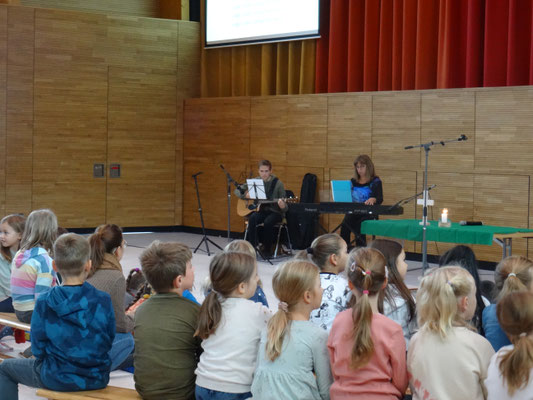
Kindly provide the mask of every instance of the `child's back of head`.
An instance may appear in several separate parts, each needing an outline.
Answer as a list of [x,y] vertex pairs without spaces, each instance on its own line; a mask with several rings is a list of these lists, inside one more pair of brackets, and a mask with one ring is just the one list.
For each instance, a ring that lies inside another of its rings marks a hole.
[[[456,266],[450,266],[434,269],[422,279],[417,295],[417,309],[419,326],[424,330],[438,334],[445,339],[450,330],[454,326],[467,326],[467,322],[461,312],[459,303],[465,298],[472,294],[475,290],[474,280],[468,271],[463,268]],[[469,301],[475,302],[475,297]]]
[[358,298],[352,309],[354,346],[352,350],[351,361],[352,368],[356,369],[367,364],[374,352],[374,345],[371,336],[371,323],[373,314],[370,302],[370,296],[378,296],[383,289],[387,278],[386,260],[382,253],[377,250],[369,248],[359,248],[353,250],[350,254],[348,262],[347,272],[348,278],[355,291],[357,292]]
[[211,292],[207,295],[201,307],[197,335],[203,339],[207,339],[211,334],[215,332],[222,317],[222,310],[221,303],[226,298],[231,296],[239,286],[239,285],[250,281],[256,269],[256,259],[249,254],[237,252],[224,252],[216,255],[211,261],[209,268],[209,272],[212,288]]
[[154,241],[150,246],[143,251],[140,257],[141,266],[144,276],[155,292],[160,293],[170,292],[174,288],[173,283],[176,278],[180,276],[185,277],[187,274],[187,266],[190,262],[192,258],[192,254],[190,250],[186,245],[175,242],[169,242],[165,243],[158,241]]
[[270,320],[268,324],[268,330],[266,350],[266,357],[273,362],[281,353],[283,342],[290,328],[291,314],[296,306],[303,300],[304,293],[307,291],[311,292],[316,285],[319,278],[319,270],[316,265],[308,261],[302,260],[296,260],[287,262],[278,268],[274,274],[272,281],[272,285],[274,292],[280,303],[279,309]]
[[55,242],[53,247],[54,253],[54,262],[60,274],[65,278],[81,276],[84,272],[84,268],[90,257],[90,245],[86,238],[80,235],[72,233],[68,233],[60,236]]
[[514,348],[501,356],[499,364],[499,369],[508,389],[509,396],[513,396],[516,391],[524,388],[529,384],[531,371],[533,367],[533,293],[526,291],[510,292],[500,300],[497,306],[497,313],[498,319],[503,330],[507,335],[514,346]]
[[496,267],[494,277],[496,290],[498,291],[497,299],[498,301],[506,295],[513,292],[523,290],[530,290],[531,285],[533,278],[533,262],[530,260],[522,256],[510,256],[501,261]]
[[224,252],[236,252],[245,253],[250,255],[255,258],[256,258],[256,252],[254,248],[250,242],[246,240],[233,240],[233,241],[227,244],[224,249]]
[[333,233],[329,233],[320,236],[314,239],[310,247],[305,250],[300,251],[296,256],[297,259],[305,260],[310,258],[319,268],[321,271],[332,266],[330,260],[332,255],[336,256],[339,260],[337,273],[341,271],[347,266],[345,264],[346,260],[345,256],[346,252],[346,242],[337,234]]
[[31,212],[26,221],[24,232],[21,241],[21,250],[28,250],[34,247],[41,247],[50,252],[52,252],[53,244],[57,236],[58,223],[55,215],[50,209],[39,209]]

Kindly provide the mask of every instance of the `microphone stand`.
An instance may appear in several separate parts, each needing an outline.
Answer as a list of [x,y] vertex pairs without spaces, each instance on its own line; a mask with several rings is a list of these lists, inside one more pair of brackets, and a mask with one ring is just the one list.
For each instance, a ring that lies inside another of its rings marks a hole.
[[[389,211],[408,203],[413,200],[424,194],[424,190],[412,196],[410,196],[399,201],[393,205],[388,208]],[[427,191],[431,190],[437,186],[438,185],[434,184],[429,187],[428,187]]]
[[235,186],[238,190],[240,185],[234,180],[228,172],[227,172],[222,164],[219,164],[220,167],[225,174],[226,175],[227,189],[227,238],[229,243],[231,241],[230,234],[230,229],[231,203],[231,183],[234,183]]
[[441,145],[443,146],[447,143],[465,141],[468,139],[463,133],[459,138],[445,141],[440,141],[436,142],[432,141],[424,144],[405,146],[404,149],[406,150],[416,148],[424,148],[425,152],[425,168],[423,188],[423,217],[422,221],[423,231],[423,250],[422,265],[424,274],[428,269],[427,254],[427,227],[428,223],[427,218],[428,213],[427,212],[428,188],[427,184],[428,168],[428,160],[429,152],[432,146],[437,145]]
[[199,248],[205,241],[206,251],[209,257],[210,256],[210,252],[208,244],[209,243],[213,244],[216,247],[221,250],[223,250],[222,248],[210,239],[207,236],[204,223],[202,207],[201,206],[199,190],[198,183],[198,175],[202,174],[202,171],[192,175],[193,180],[194,178],[198,205],[198,210],[200,217],[201,224],[203,235],[202,239],[195,249],[193,253],[196,253]]

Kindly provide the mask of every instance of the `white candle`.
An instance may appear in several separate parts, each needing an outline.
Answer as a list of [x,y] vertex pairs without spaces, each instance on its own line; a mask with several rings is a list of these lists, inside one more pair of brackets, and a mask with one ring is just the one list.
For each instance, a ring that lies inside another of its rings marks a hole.
[[442,210],[441,221],[443,223],[447,223],[448,221],[448,211],[446,208]]

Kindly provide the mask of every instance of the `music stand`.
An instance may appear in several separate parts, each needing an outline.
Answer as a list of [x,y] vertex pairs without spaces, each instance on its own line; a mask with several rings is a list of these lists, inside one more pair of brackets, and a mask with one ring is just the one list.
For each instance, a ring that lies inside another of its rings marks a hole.
[[[248,193],[249,199],[258,200],[267,200],[266,193],[263,179],[247,179]],[[272,265],[272,263],[269,258],[265,258],[265,257],[257,245],[257,233],[256,236],[256,243],[254,247],[256,251],[263,259],[267,261]]]
[[195,180],[195,184],[198,206],[198,210],[200,217],[201,224],[203,235],[202,239],[195,249],[193,253],[196,253],[199,248],[205,241],[206,251],[209,257],[210,253],[208,242],[212,244],[219,249],[223,250],[222,248],[210,239],[207,236],[204,223],[202,207],[201,206],[199,190],[198,183],[198,176],[203,172],[199,172],[191,176]]

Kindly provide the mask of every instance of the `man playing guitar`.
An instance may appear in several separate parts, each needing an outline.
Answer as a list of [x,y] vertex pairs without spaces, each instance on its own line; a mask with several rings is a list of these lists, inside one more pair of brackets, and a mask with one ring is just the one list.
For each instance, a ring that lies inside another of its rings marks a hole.
[[[270,161],[266,160],[261,160],[258,164],[259,177],[256,179],[262,179],[264,183],[267,200],[273,200],[277,199],[277,203],[266,205],[258,204],[256,209],[250,216],[248,220],[248,230],[247,239],[254,247],[258,246],[258,238],[262,244],[260,251],[263,258],[270,258],[272,251],[272,247],[274,236],[274,225],[282,221],[283,215],[287,210],[287,206],[283,198],[285,198],[285,191],[283,183],[272,172],[272,165]],[[241,199],[249,199],[249,187],[245,184],[240,186],[240,189],[235,189],[234,193]],[[257,225],[263,223],[264,225],[261,237],[257,238]]]

